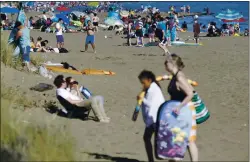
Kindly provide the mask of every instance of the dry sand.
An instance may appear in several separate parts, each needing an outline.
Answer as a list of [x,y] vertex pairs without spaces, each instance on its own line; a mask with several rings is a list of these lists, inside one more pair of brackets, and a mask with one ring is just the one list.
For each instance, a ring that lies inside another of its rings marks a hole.
[[[80,50],[84,48],[85,38],[86,34],[82,33],[71,34],[66,32],[65,37],[65,47],[71,51],[67,54],[53,54],[49,53],[45,54],[35,53],[38,55],[46,56],[47,61],[57,62],[66,61],[79,69],[90,68],[111,70],[117,73],[115,76],[82,76],[72,75],[82,84],[91,90],[94,94],[103,95],[105,98],[105,106],[107,113],[111,118],[111,123],[107,124],[97,123],[93,121],[83,121],[76,119],[69,119],[57,117],[53,120],[52,124],[56,126],[65,125],[70,126],[70,131],[77,143],[78,152],[83,152],[94,153],[91,155],[108,155],[99,157],[102,160],[111,160],[115,161],[124,160],[147,160],[142,138],[145,127],[140,114],[137,123],[132,122],[131,118],[136,102],[136,95],[140,92],[141,86],[137,78],[141,70],[146,69],[151,70],[158,75],[166,73],[163,65],[165,57],[162,55],[162,51],[156,47],[148,47],[140,48],[123,46],[123,43],[127,41],[119,36],[115,36],[114,32],[100,31],[96,35],[97,54],[93,54],[91,47],[87,53],[81,53]],[[183,59],[186,66],[184,70],[186,75],[190,78],[197,81],[199,85],[196,89],[206,104],[211,114],[211,118],[205,123],[198,126],[198,135],[197,142],[199,150],[200,161],[248,161],[248,100],[248,61],[249,43],[248,38],[240,37],[204,38],[201,41],[205,46],[193,47],[169,47],[170,51],[179,54]],[[11,69],[1,66],[2,77],[2,81],[9,86],[15,86],[19,85],[21,89],[25,91],[29,97],[37,101],[52,100],[56,100],[55,93],[55,89],[47,92],[42,93],[30,91],[29,87],[38,83],[46,83],[53,84],[53,79],[50,80],[38,75],[29,74]],[[43,123],[46,118],[52,118],[52,115],[40,108],[24,111],[23,115],[31,116],[29,120],[39,123]],[[56,41],[55,34],[47,34],[32,30],[31,35],[36,39],[39,35],[44,39],[49,40],[49,45],[56,46]],[[167,90],[168,80],[160,83],[168,100]],[[180,37],[184,39],[193,34],[191,33],[180,33]],[[90,156],[86,159],[76,159],[79,160],[95,160],[95,156]],[[188,153],[184,160],[189,160]],[[104,39],[105,35],[110,36],[110,38]],[[68,73],[63,75],[70,76]]]

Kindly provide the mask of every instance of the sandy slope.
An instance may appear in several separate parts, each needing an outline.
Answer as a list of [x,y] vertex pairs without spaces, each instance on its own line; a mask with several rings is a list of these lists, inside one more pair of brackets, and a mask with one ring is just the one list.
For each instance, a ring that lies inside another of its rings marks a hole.
[[[74,76],[79,82],[83,84],[96,94],[103,95],[106,101],[105,106],[108,114],[112,119],[110,124],[103,124],[92,121],[69,120],[58,116],[52,123],[57,126],[64,124],[69,125],[71,132],[77,143],[80,152],[87,152],[108,155],[112,157],[102,157],[102,159],[107,159],[113,157],[117,161],[119,157],[140,160],[146,160],[146,154],[143,145],[142,134],[143,136],[144,126],[141,115],[136,123],[131,121],[131,117],[134,109],[136,96],[140,90],[140,85],[137,77],[140,71],[144,69],[152,70],[156,74],[164,74],[165,72],[163,64],[165,59],[162,55],[162,51],[156,47],[141,48],[121,46],[126,41],[119,36],[115,36],[112,32],[99,32],[96,37],[97,49],[97,54],[93,54],[91,50],[87,53],[78,52],[84,47],[85,37],[85,33],[69,34],[65,34],[65,45],[71,52],[67,54],[42,54],[48,60],[55,62],[66,61],[78,68],[92,68],[112,70],[118,74],[114,76]],[[186,66],[185,71],[186,75],[190,78],[197,81],[199,85],[196,89],[207,105],[211,113],[211,119],[198,127],[198,137],[197,141],[200,155],[200,160],[213,161],[239,161],[248,160],[248,60],[248,38],[240,37],[226,37],[222,38],[203,38],[202,42],[205,46],[195,47],[171,47],[170,51],[179,54],[183,59]],[[2,66],[1,70],[4,82],[10,86],[20,85],[20,88],[27,92],[28,96],[36,100],[56,100],[54,90],[43,93],[34,92],[27,89],[32,85],[41,82],[53,84],[53,80],[48,80],[40,76],[23,73]],[[39,123],[43,123],[46,118],[52,119],[52,115],[39,108],[30,111],[31,115],[24,113],[32,117],[28,120],[33,120]],[[35,39],[39,36],[49,40],[51,46],[55,46],[55,35],[32,31],[31,34]],[[168,81],[161,83],[166,98],[168,98],[166,89]],[[193,33],[181,33],[181,38],[185,39]],[[105,39],[104,35],[113,37]],[[95,158],[91,156],[88,160],[92,160]],[[189,160],[188,155],[185,160]]]

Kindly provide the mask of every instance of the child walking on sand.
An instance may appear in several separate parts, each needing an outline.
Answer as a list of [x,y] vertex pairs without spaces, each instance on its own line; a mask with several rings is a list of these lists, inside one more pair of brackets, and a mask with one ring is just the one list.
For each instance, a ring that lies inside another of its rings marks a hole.
[[143,119],[145,123],[146,126],[143,138],[144,139],[145,147],[147,153],[148,159],[149,162],[154,162],[153,149],[151,141],[152,136],[155,131],[156,122],[158,109],[159,109],[160,105],[164,103],[165,101],[163,94],[154,74],[150,71],[143,70],[138,77],[143,87],[143,89],[146,93],[145,92],[145,96],[143,99],[139,96],[138,95],[137,100],[142,99],[143,103],[142,104],[142,111]]

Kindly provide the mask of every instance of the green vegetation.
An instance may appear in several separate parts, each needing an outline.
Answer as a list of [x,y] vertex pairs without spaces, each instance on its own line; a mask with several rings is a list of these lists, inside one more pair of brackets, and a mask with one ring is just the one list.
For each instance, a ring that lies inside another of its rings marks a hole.
[[13,104],[17,104],[21,106],[24,106],[26,99],[22,99],[21,100],[22,96],[18,97],[13,101],[9,96],[13,96],[13,93],[17,92],[13,89],[9,88],[7,89],[2,85],[1,100],[1,161],[19,161],[23,160],[32,161],[74,161],[76,156],[75,157],[75,152],[74,143],[72,139],[67,130],[63,127],[56,129],[49,124],[43,124],[46,126],[36,126],[31,123],[26,123],[22,121],[26,119],[21,119],[22,115],[13,112]]
[[[8,40],[7,38],[2,36],[4,38],[1,38],[1,60],[4,65],[7,66],[17,69],[20,69],[22,66],[22,61],[20,57],[16,58],[13,58],[13,53],[14,49],[12,45],[8,45]],[[44,60],[41,56],[42,55],[32,55],[31,53],[31,63],[35,65],[36,66],[38,66],[45,61]]]

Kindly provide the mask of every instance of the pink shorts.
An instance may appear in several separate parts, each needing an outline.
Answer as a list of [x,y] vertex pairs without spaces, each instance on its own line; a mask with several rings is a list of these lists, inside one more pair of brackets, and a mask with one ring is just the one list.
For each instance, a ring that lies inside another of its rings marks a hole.
[[154,38],[155,34],[149,34],[149,38]]

